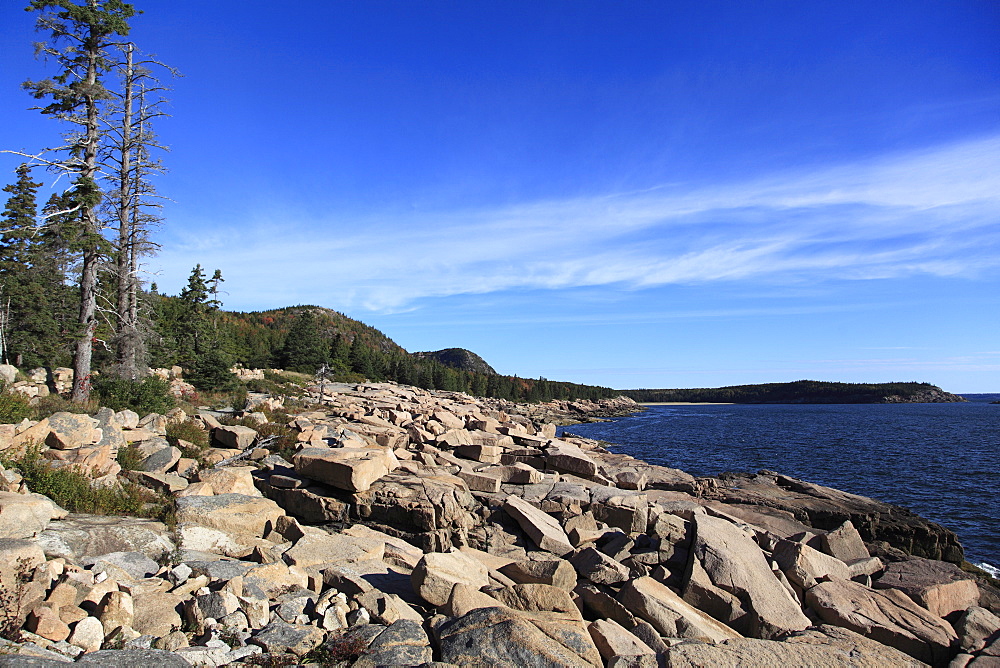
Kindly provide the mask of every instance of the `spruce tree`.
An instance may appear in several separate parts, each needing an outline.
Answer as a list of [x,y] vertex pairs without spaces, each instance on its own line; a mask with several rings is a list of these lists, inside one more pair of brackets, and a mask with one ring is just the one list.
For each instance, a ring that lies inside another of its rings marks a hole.
[[201,265],[197,264],[190,274],[187,285],[180,293],[177,320],[173,325],[175,338],[177,345],[178,361],[185,366],[193,366],[198,357],[207,351],[210,335],[210,324],[208,299],[209,291]]
[[104,136],[101,122],[110,96],[101,79],[112,67],[108,51],[116,38],[129,34],[128,20],[136,14],[132,5],[116,0],[82,0],[82,4],[67,0],[33,0],[27,9],[40,12],[36,29],[49,34],[48,41],[37,45],[38,52],[52,58],[62,70],[51,79],[24,82],[24,87],[35,99],[50,101],[40,111],[74,127],[69,144],[55,149],[56,155],[46,152],[35,159],[72,178],[72,211],[78,212],[79,233],[75,236],[81,254],[79,327],[74,352],[74,380],[72,401],[85,403],[90,393],[94,334],[97,328],[97,297],[98,263],[107,243],[102,236],[98,210],[102,195],[99,179],[99,154]]
[[46,226],[39,226],[37,211],[37,190],[40,184],[31,179],[29,165],[22,165],[17,169],[18,181],[2,189],[11,194],[0,220],[0,336],[0,356],[6,362],[25,367],[64,365],[69,362],[65,346],[68,334],[73,330],[71,313],[78,303],[66,281],[66,267],[62,242],[56,242]]
[[13,359],[20,364],[22,360],[11,356],[12,335],[24,315],[25,299],[30,293],[30,281],[25,281],[30,265],[31,247],[35,239],[37,210],[36,197],[38,188],[43,184],[32,181],[29,166],[23,163],[16,169],[17,181],[3,188],[4,192],[10,193],[0,221],[0,359],[7,364]]
[[328,361],[329,347],[323,338],[314,314],[310,309],[304,309],[297,315],[287,336],[281,354],[281,362],[284,369],[309,373],[314,373]]
[[350,370],[350,347],[342,333],[337,331],[330,345],[329,359],[332,366],[340,372],[345,372]]
[[350,348],[349,359],[352,371],[361,375],[368,379],[374,377],[371,358],[369,348],[362,343],[359,336],[355,335]]
[[211,280],[206,281],[204,271],[199,263],[192,271],[187,285],[182,291],[177,301],[173,322],[164,323],[173,335],[177,347],[178,361],[188,372],[188,380],[199,389],[210,390],[229,390],[234,386],[236,378],[230,371],[232,361],[227,353],[221,349],[216,317],[221,304],[218,298],[218,284],[223,280],[220,271],[216,270]]
[[7,274],[27,269],[32,248],[37,242],[38,223],[37,218],[37,190],[42,184],[31,180],[31,167],[27,164],[22,164],[16,169],[17,179],[15,183],[5,186],[2,190],[10,194],[0,220],[0,272]]

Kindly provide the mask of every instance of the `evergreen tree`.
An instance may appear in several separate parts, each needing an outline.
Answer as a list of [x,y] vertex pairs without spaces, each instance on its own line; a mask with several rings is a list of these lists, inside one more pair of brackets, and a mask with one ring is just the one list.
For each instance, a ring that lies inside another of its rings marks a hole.
[[337,331],[331,343],[329,357],[331,364],[336,364],[341,363],[348,368],[350,361],[350,351],[351,347],[346,341],[342,333]]
[[187,284],[180,294],[176,317],[172,327],[177,351],[177,362],[186,367],[193,367],[197,358],[207,350],[210,326],[208,300],[208,288],[202,266],[198,264],[192,270]]
[[38,45],[38,51],[52,58],[62,70],[52,79],[25,82],[24,87],[37,100],[51,100],[39,111],[75,126],[70,143],[58,150],[64,157],[36,158],[47,166],[72,177],[73,210],[78,212],[77,248],[81,252],[79,330],[74,352],[74,371],[73,402],[84,402],[89,398],[94,335],[97,328],[97,287],[99,258],[105,246],[97,210],[103,194],[99,185],[99,153],[104,137],[100,123],[110,96],[101,79],[111,66],[108,51],[116,37],[127,35],[129,31],[128,21],[135,13],[133,6],[118,0],[84,0],[82,5],[70,0],[32,0],[28,10],[41,12],[36,22],[38,30],[49,33],[49,41]]
[[487,382],[486,375],[479,373],[474,373],[472,376],[468,392],[474,396],[483,396],[486,394]]
[[226,391],[234,389],[237,384],[237,377],[230,371],[233,361],[222,351],[214,348],[206,351],[196,357],[187,370],[186,379],[199,390],[205,390]]
[[30,179],[30,166],[22,165],[17,169],[18,181],[2,189],[11,194],[0,220],[0,334],[0,355],[4,361],[20,366],[60,366],[69,361],[65,347],[67,333],[73,329],[69,324],[76,301],[65,281],[65,262],[60,244],[56,243],[46,228],[38,226],[36,197],[39,184]]
[[328,361],[329,347],[323,338],[312,310],[305,309],[297,315],[287,336],[281,354],[281,364],[285,369],[307,373],[314,373]]
[[0,220],[0,270],[4,275],[26,270],[30,263],[31,251],[37,243],[37,189],[43,184],[32,181],[30,173],[31,167],[25,163],[16,168],[17,179],[15,183],[5,186],[2,190],[10,194]]
[[218,284],[223,280],[220,271],[216,270],[211,280],[206,281],[203,268],[198,264],[192,271],[187,285],[182,291],[173,310],[173,323],[165,323],[175,342],[178,362],[188,371],[188,379],[199,389],[212,389],[216,390],[231,389],[236,378],[230,371],[233,361],[220,344],[217,316],[221,303],[218,299]]
[[11,194],[0,219],[0,356],[4,363],[8,363],[11,332],[20,314],[23,291],[19,277],[28,270],[29,245],[33,239],[37,212],[36,193],[41,184],[31,180],[29,165],[23,164],[16,169],[17,181],[2,190]]
[[349,360],[352,371],[361,375],[370,380],[374,376],[371,360],[369,348],[361,343],[360,337],[356,335],[351,345],[349,355]]

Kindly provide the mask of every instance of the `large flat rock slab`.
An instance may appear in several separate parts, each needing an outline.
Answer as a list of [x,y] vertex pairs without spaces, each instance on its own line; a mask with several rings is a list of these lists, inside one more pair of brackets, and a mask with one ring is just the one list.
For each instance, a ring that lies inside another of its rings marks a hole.
[[736,596],[749,609],[748,635],[768,639],[808,628],[811,622],[801,611],[798,603],[772,572],[765,555],[754,541],[741,529],[727,520],[707,515],[696,515],[695,520],[696,534],[693,546],[694,557],[700,560],[702,566],[715,586]]
[[237,425],[235,426],[220,426],[214,429],[212,433],[214,440],[220,444],[219,447],[234,449],[245,450],[253,444],[258,434],[254,429],[244,426]]
[[500,607],[477,608],[465,615],[444,622],[437,629],[442,661],[461,666],[496,666],[526,668],[589,667],[600,665],[587,660],[561,643],[547,635],[516,611]]
[[297,473],[304,476],[342,490],[357,492],[367,491],[373,483],[398,467],[398,461],[390,449],[340,448],[306,447],[294,455],[293,462]]
[[668,650],[666,656],[667,664],[672,668],[766,668],[801,666],[816,668],[925,668],[925,664],[899,651],[847,630],[822,625],[818,630],[811,630],[795,635],[783,642],[746,638],[727,640],[718,644],[686,643],[675,645]]
[[504,509],[518,524],[521,528],[538,547],[563,557],[574,550],[569,538],[556,519],[519,498],[511,495],[504,502]]
[[246,556],[276,525],[278,518],[284,516],[284,511],[274,501],[265,498],[238,494],[223,494],[212,496],[192,496],[180,497],[176,499],[178,528],[183,549],[211,552],[237,557]]
[[832,581],[819,584],[806,592],[806,603],[826,623],[850,629],[867,637],[900,650],[921,661],[934,664],[945,662],[950,658],[950,646],[958,640],[957,635],[949,624],[915,603],[905,594],[896,590],[877,591],[851,581]]
[[373,639],[361,657],[352,664],[352,668],[375,668],[381,666],[415,666],[424,665],[432,661],[432,652],[429,639],[421,624],[416,620],[402,619],[393,623]]
[[64,519],[52,521],[38,537],[38,541],[50,558],[62,557],[75,561],[114,552],[140,552],[153,559],[173,551],[175,547],[169,530],[165,524],[154,520],[124,516],[109,516],[85,514],[70,514]]
[[662,636],[676,638],[690,638],[710,642],[720,642],[727,639],[740,638],[740,634],[692,606],[663,584],[649,577],[642,577],[628,582],[622,587],[619,597],[620,602],[629,612],[651,624]]
[[598,471],[598,464],[591,458],[577,445],[561,440],[553,440],[549,442],[545,457],[546,467],[562,472],[571,473],[586,478],[596,475]]
[[95,442],[101,438],[101,433],[96,430],[97,422],[88,415],[63,412],[53,414],[48,419],[48,433],[45,438],[45,444],[52,448],[61,450],[78,448]]
[[454,546],[468,544],[468,533],[482,521],[477,511],[480,506],[462,479],[442,472],[438,469],[420,470],[412,473],[399,469],[372,484],[371,488],[364,492],[358,492],[350,497],[358,515],[365,518],[365,523],[394,529],[410,542],[426,551],[446,551]]
[[707,498],[730,504],[748,504],[787,511],[797,519],[817,529],[830,531],[840,528],[848,520],[866,542],[886,541],[893,546],[915,556],[959,563],[964,559],[964,551],[954,532],[898,506],[778,474],[730,474],[720,479],[720,486],[705,494]]
[[414,592],[433,606],[444,606],[451,596],[452,590],[457,584],[464,584],[479,588],[489,583],[488,570],[484,565],[474,558],[464,553],[456,551],[449,553],[428,553],[418,562],[411,575]]
[[873,584],[876,589],[891,588],[901,590],[917,603],[927,609],[933,614],[942,617],[957,611],[963,611],[978,603],[980,592],[975,580],[953,564],[934,560],[919,559],[891,563],[886,566],[884,574]]
[[47,497],[39,494],[21,494],[13,492],[0,491],[0,538],[29,538],[43,531],[52,519],[66,516],[66,512]]
[[188,661],[174,653],[163,650],[148,649],[140,650],[103,650],[84,655],[76,662],[77,664],[101,666],[105,668],[146,668],[150,666],[156,666],[160,668],[181,668],[192,665]]
[[608,663],[616,658],[624,661],[635,662],[646,661],[651,665],[655,665],[655,652],[630,632],[614,621],[601,619],[593,622],[587,627],[603,659]]

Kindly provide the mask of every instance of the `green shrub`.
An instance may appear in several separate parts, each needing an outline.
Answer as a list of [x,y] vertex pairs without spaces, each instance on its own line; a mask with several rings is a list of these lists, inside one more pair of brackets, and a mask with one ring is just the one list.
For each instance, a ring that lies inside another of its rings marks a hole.
[[6,424],[19,422],[25,418],[29,418],[35,413],[28,397],[17,392],[11,392],[3,391],[0,395],[0,423]]
[[301,387],[292,383],[280,383],[265,379],[251,379],[246,382],[246,389],[251,392],[266,394],[276,396],[295,394],[299,394],[303,391]]
[[287,413],[296,413],[312,408],[314,404],[310,403],[307,403],[305,399],[298,397],[292,397],[286,396],[285,400],[283,403],[283,411]]
[[239,387],[234,391],[231,402],[231,406],[234,410],[241,411],[246,409],[249,399],[246,387]]
[[[179,423],[171,423],[167,424],[166,436],[168,441],[172,446],[180,448],[183,457],[198,459],[209,446],[209,433],[195,420],[189,419]],[[193,448],[179,443],[180,440],[192,444]]]
[[132,445],[119,448],[116,460],[124,471],[138,471],[144,459],[136,447]]
[[247,389],[252,392],[263,393],[275,396],[300,396],[303,392],[303,386],[313,381],[312,377],[306,374],[290,372],[280,372],[265,370],[263,379],[251,379],[246,382]]
[[244,426],[254,429],[258,434],[258,443],[270,439],[265,445],[270,451],[278,454],[290,461],[290,457],[296,452],[297,440],[296,432],[286,426],[288,415],[282,423],[269,422],[261,425],[249,417],[225,417],[220,419],[220,423],[231,426]]
[[151,413],[165,413],[176,405],[176,401],[170,392],[170,385],[168,381],[155,376],[150,376],[140,381],[110,377],[101,377],[94,382],[94,389],[98,395],[100,404],[116,411],[128,409],[143,415]]
[[266,381],[259,379],[250,379],[246,381],[246,388],[249,392],[262,393],[270,393],[269,386]]
[[196,358],[192,363],[186,374],[187,381],[200,391],[231,391],[238,385],[238,379],[230,370],[231,362],[225,354],[217,350],[210,350]]
[[220,424],[228,426],[243,426],[258,430],[261,426],[257,420],[246,416],[239,417],[232,415],[224,415],[217,418]]
[[343,665],[349,665],[365,654],[369,644],[363,636],[345,633],[332,637],[318,647],[310,651],[305,657],[306,663],[317,663],[324,666]]
[[292,416],[283,408],[279,408],[275,410],[265,409],[263,412],[270,423],[276,423],[282,425],[287,425],[292,420]]
[[165,522],[171,516],[173,503],[171,498],[158,496],[149,489],[130,483],[122,483],[107,487],[94,487],[90,477],[75,467],[69,466],[55,467],[52,462],[41,457],[41,447],[35,444],[28,446],[21,456],[12,459],[0,461],[5,467],[15,469],[21,474],[30,490],[49,497],[60,506],[71,512],[111,515],[130,515],[155,518]]
[[97,401],[92,398],[88,403],[80,404],[74,403],[57,394],[53,393],[44,397],[40,397],[37,404],[34,407],[34,419],[40,420],[59,412],[82,413],[91,413],[97,410],[98,406]]
[[264,445],[273,453],[278,454],[289,462],[295,453],[298,445],[296,433],[284,424],[272,423],[268,423],[255,427],[261,442],[273,437],[273,440]]
[[293,372],[281,371],[265,370],[263,375],[265,380],[278,384],[283,384],[292,383],[296,384],[301,383],[307,383],[311,381],[311,375]]

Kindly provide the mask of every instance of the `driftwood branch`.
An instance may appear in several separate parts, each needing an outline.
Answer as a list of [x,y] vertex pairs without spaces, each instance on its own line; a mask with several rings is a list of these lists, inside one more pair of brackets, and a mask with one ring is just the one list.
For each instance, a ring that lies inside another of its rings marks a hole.
[[269,436],[253,446],[238,454],[223,460],[215,464],[212,468],[217,468],[229,465],[229,464],[249,458],[255,448],[261,447],[265,447],[279,439],[279,436]]

